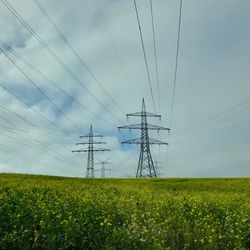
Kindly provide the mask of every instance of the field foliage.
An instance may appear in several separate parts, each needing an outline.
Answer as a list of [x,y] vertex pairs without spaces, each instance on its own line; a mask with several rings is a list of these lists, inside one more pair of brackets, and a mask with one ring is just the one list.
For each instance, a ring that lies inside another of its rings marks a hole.
[[0,174],[0,249],[191,249],[250,249],[250,179],[83,179],[25,175]]

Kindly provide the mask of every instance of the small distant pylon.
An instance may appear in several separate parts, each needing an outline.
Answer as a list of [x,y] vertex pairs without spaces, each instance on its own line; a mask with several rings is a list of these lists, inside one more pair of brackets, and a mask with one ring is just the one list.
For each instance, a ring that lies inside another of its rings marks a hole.
[[127,125],[128,126],[117,127],[120,129],[129,129],[129,130],[133,129],[140,130],[141,132],[141,137],[139,138],[134,139],[126,141],[123,141],[122,144],[139,144],[140,146],[140,153],[137,170],[136,177],[157,177],[157,173],[155,169],[154,164],[150,150],[150,145],[156,144],[161,145],[167,145],[169,144],[158,140],[149,138],[148,131],[149,130],[155,130],[159,132],[161,130],[166,130],[170,131],[170,129],[168,128],[158,126],[150,124],[147,122],[147,118],[150,117],[156,117],[160,119],[162,115],[153,114],[155,113],[150,113],[146,111],[145,103],[143,97],[142,104],[142,111],[140,112],[133,113],[127,114],[127,117],[132,116],[137,116],[141,117],[141,124]]
[[111,171],[114,169],[110,168],[106,168],[105,165],[110,165],[113,163],[109,162],[109,159],[108,159],[104,161],[99,161],[95,164],[97,165],[101,165],[101,169],[99,169],[95,170],[98,171],[100,170],[101,172],[101,178],[105,178],[105,173],[107,170]]
[[87,167],[85,178],[93,178],[95,177],[94,172],[94,152],[109,151],[111,150],[109,149],[96,149],[94,148],[94,144],[106,144],[106,142],[94,141],[94,138],[99,137],[104,137],[101,135],[93,135],[93,131],[92,126],[91,124],[89,134],[84,136],[80,136],[80,138],[88,138],[88,140],[89,141],[85,142],[76,143],[76,145],[88,145],[88,149],[73,150],[72,152],[88,152]]
[[160,172],[160,169],[162,169],[161,165],[161,161],[156,160],[154,163],[155,163],[155,168],[157,176],[158,177],[162,177],[162,172]]

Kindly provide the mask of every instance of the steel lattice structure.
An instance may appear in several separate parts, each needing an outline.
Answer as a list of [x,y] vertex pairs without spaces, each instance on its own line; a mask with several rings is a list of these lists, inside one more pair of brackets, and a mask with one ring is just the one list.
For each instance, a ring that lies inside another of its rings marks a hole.
[[76,143],[76,145],[88,145],[88,148],[86,149],[73,150],[72,152],[86,152],[88,153],[87,164],[87,168],[85,177],[88,178],[93,178],[95,177],[94,172],[94,152],[99,152],[110,151],[110,149],[106,149],[94,148],[94,145],[97,144],[106,144],[106,142],[94,141],[94,138],[99,137],[104,137],[101,135],[94,135],[92,125],[90,127],[90,131],[88,135],[80,136],[80,138],[88,138],[88,140],[89,141],[85,142]]
[[105,174],[106,170],[110,170],[110,171],[114,169],[110,168],[105,168],[105,165],[110,165],[113,163],[109,162],[109,159],[108,159],[104,161],[100,161],[95,164],[97,165],[101,165],[101,169],[98,169],[96,170],[98,171],[100,170],[101,172],[101,178],[105,178]]
[[157,177],[157,175],[152,157],[150,150],[150,145],[156,144],[159,145],[167,145],[169,144],[149,137],[149,130],[154,130],[158,131],[162,130],[166,130],[170,131],[170,129],[168,128],[163,127],[150,124],[147,122],[147,118],[150,117],[161,118],[161,115],[153,114],[155,113],[150,113],[146,111],[145,103],[143,97],[142,106],[142,111],[140,112],[133,113],[127,114],[127,117],[132,116],[137,116],[141,117],[141,123],[139,124],[130,125],[119,127],[117,128],[122,129],[126,129],[133,130],[131,129],[140,130],[141,132],[141,137],[139,138],[134,139],[126,141],[123,141],[122,144],[139,144],[140,146],[140,152],[137,170],[136,177]]

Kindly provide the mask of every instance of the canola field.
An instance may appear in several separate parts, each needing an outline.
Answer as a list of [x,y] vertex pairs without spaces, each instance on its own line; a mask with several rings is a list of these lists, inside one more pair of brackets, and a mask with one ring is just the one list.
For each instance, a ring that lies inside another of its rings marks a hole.
[[250,179],[97,179],[66,178],[29,175],[0,174],[0,249],[130,249],[216,249],[250,249]]

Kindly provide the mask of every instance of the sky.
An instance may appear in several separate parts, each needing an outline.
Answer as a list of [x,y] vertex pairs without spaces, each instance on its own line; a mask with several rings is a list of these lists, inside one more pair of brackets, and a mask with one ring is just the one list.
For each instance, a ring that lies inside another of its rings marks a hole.
[[[139,131],[118,130],[116,127],[140,123],[139,117],[130,117],[128,121],[125,114],[141,111],[142,100],[144,96],[147,112],[154,112],[140,38],[133,0],[74,0],[70,1],[28,0],[0,0],[0,46],[4,51],[0,51],[0,172],[6,172],[84,177],[86,171],[87,153],[72,153],[73,150],[82,148],[76,142],[85,142],[79,136],[88,134],[91,123],[95,134],[102,134],[104,138],[95,138],[108,143],[99,145],[98,148],[109,148],[111,152],[96,152],[95,163],[109,159],[113,164],[106,167],[113,169],[106,172],[106,177],[135,177],[140,148],[136,145],[121,145],[122,141],[139,137]],[[249,81],[250,63],[250,43],[249,16],[250,2],[246,0],[225,0],[217,1],[183,0],[178,63],[173,114],[172,109],[176,52],[178,28],[179,1],[167,0],[152,0],[153,5],[158,75],[159,97],[158,93],[152,28],[150,10],[150,1],[136,0],[137,4],[155,104],[156,113],[162,115],[162,120],[149,118],[149,123],[171,128],[170,135],[165,131],[158,132],[150,131],[150,137],[168,142],[168,146],[152,146],[151,151],[159,176],[164,177],[250,177],[250,133],[249,129],[250,113],[250,85]],[[14,16],[6,6],[10,8],[28,24],[28,29]],[[3,48],[3,43],[10,47],[9,51]],[[101,171],[96,171],[96,177],[100,177]],[[38,6],[40,2],[42,10]]]

